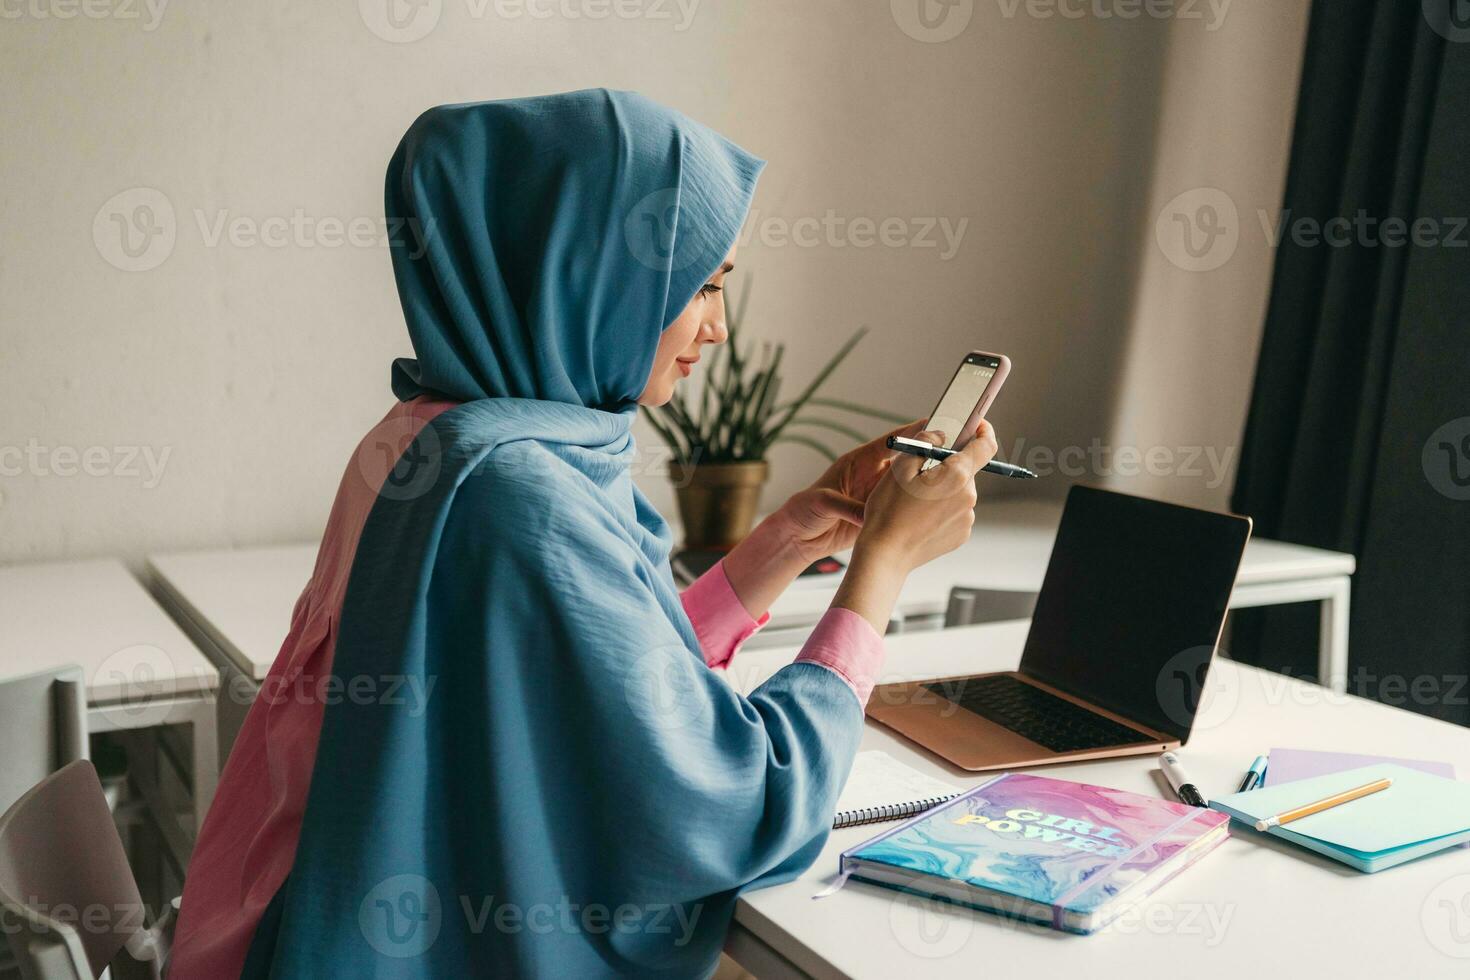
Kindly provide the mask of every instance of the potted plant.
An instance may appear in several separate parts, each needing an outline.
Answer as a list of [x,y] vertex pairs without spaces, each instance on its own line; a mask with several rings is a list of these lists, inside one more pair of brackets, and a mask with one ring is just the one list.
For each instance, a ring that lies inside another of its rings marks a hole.
[[678,391],[668,403],[647,413],[648,420],[672,452],[671,477],[684,530],[684,548],[729,550],[748,533],[756,516],[760,495],[770,471],[766,458],[771,446],[784,442],[803,445],[834,461],[839,454],[805,430],[823,429],[860,443],[870,438],[857,429],[832,419],[813,416],[809,409],[824,408],[899,424],[907,419],[853,403],[816,396],[822,385],[868,331],[866,327],[856,330],[793,401],[778,401],[784,344],[762,342],[755,357],[748,356],[741,343],[741,327],[750,292],[744,290],[727,320],[728,341],[715,349],[699,395],[691,400]]

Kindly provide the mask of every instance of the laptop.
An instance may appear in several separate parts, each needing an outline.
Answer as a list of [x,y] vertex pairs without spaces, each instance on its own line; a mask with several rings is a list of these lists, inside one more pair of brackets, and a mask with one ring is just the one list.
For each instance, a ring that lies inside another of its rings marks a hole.
[[1153,753],[1176,748],[1187,741],[1224,621],[1239,564],[1252,526],[1249,518],[1185,507],[1078,485],[1070,490],[1018,670],[878,686],[868,704],[867,715],[966,770],[977,771]]

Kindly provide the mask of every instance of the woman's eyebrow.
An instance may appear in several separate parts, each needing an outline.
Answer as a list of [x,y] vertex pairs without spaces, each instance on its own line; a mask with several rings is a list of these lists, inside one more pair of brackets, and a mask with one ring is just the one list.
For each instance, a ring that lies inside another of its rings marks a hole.
[[720,273],[727,274],[735,268],[734,264],[730,262],[724,262],[718,271]]

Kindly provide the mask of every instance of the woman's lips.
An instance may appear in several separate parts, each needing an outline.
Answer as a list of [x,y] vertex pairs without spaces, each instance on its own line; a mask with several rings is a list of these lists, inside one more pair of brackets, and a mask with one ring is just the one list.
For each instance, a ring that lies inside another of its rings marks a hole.
[[680,370],[684,377],[690,377],[693,365],[698,362],[698,357],[690,360],[678,359],[677,361]]

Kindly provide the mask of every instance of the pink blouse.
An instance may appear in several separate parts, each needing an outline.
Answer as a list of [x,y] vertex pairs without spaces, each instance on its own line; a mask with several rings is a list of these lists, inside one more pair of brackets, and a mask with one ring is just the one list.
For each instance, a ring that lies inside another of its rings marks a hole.
[[[851,688],[861,704],[867,705],[885,654],[881,637],[863,617],[847,609],[833,608],[827,611],[809,636],[796,661],[813,663],[834,671]],[[769,621],[769,612],[755,621],[735,594],[721,561],[682,592],[680,600],[695,629],[705,661],[713,669],[725,669],[743,642]]]

